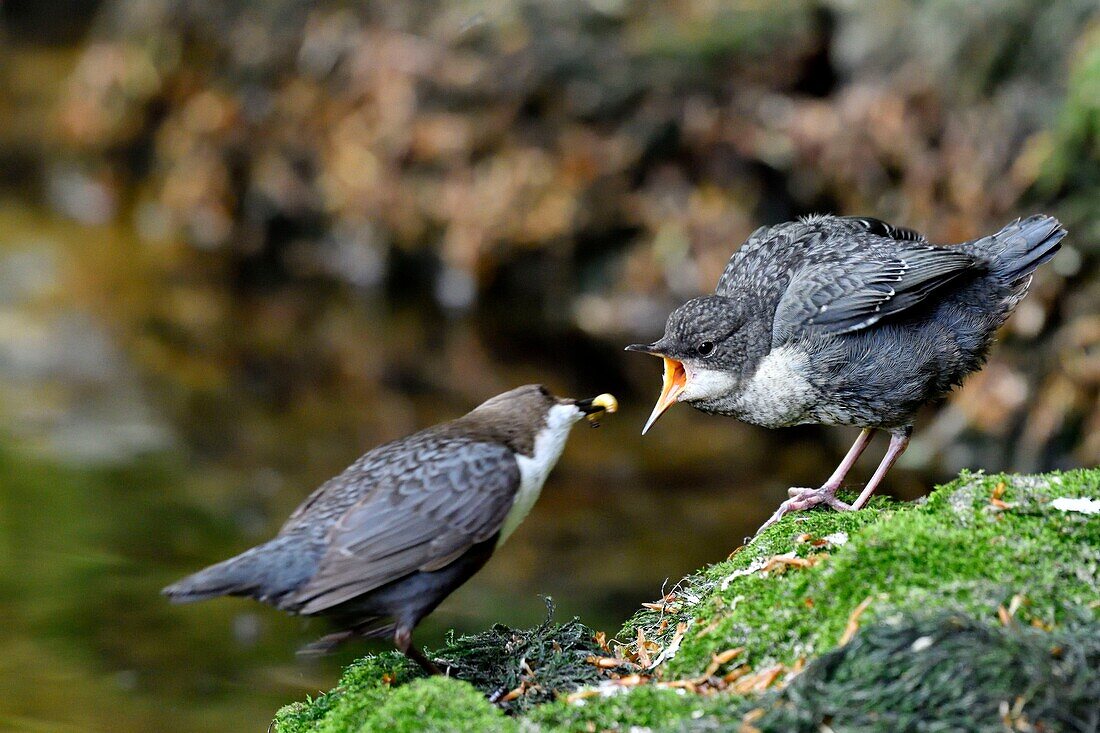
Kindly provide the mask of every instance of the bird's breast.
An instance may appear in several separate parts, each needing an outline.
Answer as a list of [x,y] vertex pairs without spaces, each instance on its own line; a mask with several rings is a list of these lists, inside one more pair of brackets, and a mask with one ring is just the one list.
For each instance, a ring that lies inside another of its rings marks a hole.
[[562,454],[571,429],[579,414],[574,406],[555,406],[551,411],[561,411],[561,415],[552,414],[549,418],[546,426],[536,434],[530,457],[517,452],[515,457],[520,473],[520,485],[516,492],[512,507],[506,516],[501,529],[497,544],[498,548],[528,515],[541,493],[542,488],[548,476]]
[[731,414],[744,421],[770,428],[790,426],[805,422],[816,399],[816,390],[806,376],[809,365],[808,354],[794,346],[784,346],[772,351],[762,359],[752,376],[745,380],[731,400]]

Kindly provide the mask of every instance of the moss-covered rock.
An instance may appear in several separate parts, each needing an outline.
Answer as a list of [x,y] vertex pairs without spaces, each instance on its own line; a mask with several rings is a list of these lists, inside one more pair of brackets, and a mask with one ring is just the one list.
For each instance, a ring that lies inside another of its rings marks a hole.
[[757,728],[794,733],[817,733],[826,725],[835,730],[931,731],[936,730],[999,731],[1009,730],[1096,731],[1100,725],[1100,624],[1078,621],[1051,632],[1017,624],[999,626],[948,614],[934,615],[876,624],[858,632],[851,642],[819,658],[782,690],[763,699],[757,707],[760,712],[745,711]]
[[355,731],[360,730],[365,719],[385,701],[394,686],[411,681],[415,676],[404,656],[396,652],[367,656],[350,665],[345,671],[337,687],[313,700],[291,704],[277,712],[273,728],[281,733]]
[[[283,733],[371,731],[401,729],[386,716],[393,716],[415,704],[414,690],[424,690],[426,695],[455,693],[457,699],[469,700],[472,689],[477,700],[470,710],[493,713],[492,717],[480,719],[478,730],[508,729],[512,721],[500,717],[505,712],[516,714],[584,686],[601,682],[601,671],[587,660],[605,654],[593,631],[575,619],[563,624],[551,624],[552,606],[548,600],[548,620],[535,628],[520,630],[498,625],[478,635],[453,638],[431,655],[449,677],[426,681],[420,668],[396,652],[367,656],[348,667],[336,688],[314,700],[288,705],[276,714],[275,729]],[[429,730],[445,730],[446,716],[433,716],[429,721]],[[442,683],[463,680],[461,692]],[[444,686],[423,688],[425,681]]]
[[[368,685],[342,695],[335,701],[325,696],[314,703],[293,705],[281,710],[276,720],[276,728],[280,731],[323,731],[327,733],[386,731],[393,733],[419,733],[425,730],[460,733],[468,731],[510,731],[516,729],[516,722],[508,718],[469,683],[447,677],[417,679],[391,690],[384,684]],[[315,708],[323,708],[319,716],[312,715]]]
[[755,667],[778,664],[790,666],[835,647],[858,608],[862,623],[930,609],[948,609],[996,622],[999,608],[1013,606],[1020,621],[1049,627],[1065,620],[1070,611],[1097,601],[1100,520],[1084,514],[1062,511],[1051,506],[1054,498],[1100,497],[1100,472],[1082,471],[1034,477],[965,474],[915,506],[878,501],[869,510],[847,514],[812,512],[779,523],[732,556],[683,581],[665,609],[641,611],[627,625],[633,637],[637,628],[663,648],[670,642],[677,623],[666,623],[669,607],[677,609],[672,619],[692,624],[675,657],[665,665],[664,676],[673,678],[700,674],[714,652],[733,647],[745,648],[735,661]]
[[[415,672],[395,653],[369,657],[349,667],[337,689],[315,701],[287,706],[276,716],[277,731],[472,730],[722,730],[744,725],[747,730],[817,730],[824,723],[836,730],[949,730],[974,720],[974,729],[1096,730],[1100,720],[1100,516],[1069,500],[1100,500],[1100,469],[1034,476],[965,474],[917,504],[899,504],[880,499],[859,513],[810,512],[788,517],[729,557],[681,581],[668,595],[634,615],[617,637],[631,643],[601,645],[577,623],[518,632],[497,627],[483,635],[455,640],[435,656],[465,660],[454,669],[477,687],[451,679],[421,680],[404,685]],[[515,672],[519,657],[534,659],[548,684],[534,683],[535,670]],[[602,671],[576,664],[582,656],[621,660]],[[511,718],[487,698],[509,697]],[[530,704],[514,704],[531,693]]]

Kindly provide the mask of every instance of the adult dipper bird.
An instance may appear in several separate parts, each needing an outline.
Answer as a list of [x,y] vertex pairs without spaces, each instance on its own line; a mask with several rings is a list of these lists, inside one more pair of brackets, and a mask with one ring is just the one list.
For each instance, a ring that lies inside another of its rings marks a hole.
[[369,451],[338,476],[319,487],[294,512],[274,539],[179,581],[161,591],[174,602],[189,602],[227,595],[250,597],[294,614],[329,616],[344,629],[309,647],[320,652],[354,636],[371,637],[392,636],[396,647],[430,673],[438,673],[436,666],[411,644],[411,633],[419,621],[479,570],[529,512],[562,451],[572,426],[583,417],[617,410],[611,394],[583,400],[556,398],[543,386],[529,385],[495,396],[463,416]]
[[[685,402],[702,411],[729,415],[770,429],[808,423],[858,426],[863,430],[835,472],[818,488],[795,488],[761,531],[788,512],[824,504],[840,511],[863,507],[908,443],[916,411],[927,402],[942,396],[982,365],[995,332],[1028,291],[1033,271],[1054,255],[1066,233],[1055,218],[1039,215],[1013,222],[995,234],[954,246],[933,246],[919,233],[874,219],[819,215],[756,230],[730,259],[713,295],[692,299],[670,314],[663,337],[654,343],[626,348],[661,356],[665,365],[663,390],[643,433],[675,402]],[[841,483],[878,428],[892,435],[885,457],[851,506],[835,497]]]

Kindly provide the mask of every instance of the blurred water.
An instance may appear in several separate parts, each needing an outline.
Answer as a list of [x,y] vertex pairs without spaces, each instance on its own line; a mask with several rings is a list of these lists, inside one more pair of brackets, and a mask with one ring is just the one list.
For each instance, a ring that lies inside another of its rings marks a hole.
[[[474,631],[492,623],[533,624],[545,613],[541,593],[554,597],[560,618],[576,615],[610,634],[642,602],[699,565],[724,558],[783,498],[786,485],[817,483],[840,457],[852,431],[803,429],[769,432],[677,407],[643,440],[638,432],[660,385],[657,361],[621,351],[622,343],[595,341],[566,326],[523,324],[491,308],[453,319],[412,299],[302,285],[235,297],[210,309],[199,290],[189,300],[162,291],[143,301],[125,289],[88,286],[105,276],[104,253],[135,240],[124,228],[86,227],[59,220],[25,203],[0,204],[0,536],[0,730],[261,730],[279,705],[332,686],[342,664],[370,647],[356,646],[320,663],[297,660],[294,649],[325,632],[324,624],[293,619],[246,600],[223,600],[176,608],[164,602],[157,591],[171,580],[264,540],[311,489],[373,445],[461,413],[488,396],[521,383],[541,380],[563,395],[589,396],[608,390],[618,394],[623,410],[597,430],[579,428],[528,521],[480,574],[432,615],[416,635],[421,644],[436,645],[447,630]],[[892,475],[891,488],[913,496],[932,477],[900,470]],[[189,338],[171,330],[182,321],[199,324]],[[176,320],[164,320],[165,301],[177,306]]]

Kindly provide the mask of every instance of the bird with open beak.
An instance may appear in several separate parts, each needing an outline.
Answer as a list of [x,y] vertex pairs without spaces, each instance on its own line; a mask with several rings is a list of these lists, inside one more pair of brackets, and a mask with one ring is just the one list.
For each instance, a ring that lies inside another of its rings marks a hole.
[[[663,391],[643,429],[644,434],[674,403],[683,402],[705,412],[728,415],[768,428],[810,424],[858,426],[862,431],[837,469],[819,488],[795,488],[761,530],[789,512],[824,505],[841,511],[862,508],[908,444],[916,412],[923,405],[946,394],[983,363],[995,333],[1026,294],[1035,269],[1055,255],[1066,232],[1054,218],[1039,215],[1010,223],[995,234],[954,246],[933,246],[920,234],[875,219],[821,215],[756,230],[731,258],[713,295],[692,299],[670,314],[663,337],[654,343],[626,347],[664,359]],[[835,493],[877,429],[890,433],[890,446],[875,472],[853,504],[842,502]]]

